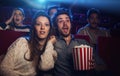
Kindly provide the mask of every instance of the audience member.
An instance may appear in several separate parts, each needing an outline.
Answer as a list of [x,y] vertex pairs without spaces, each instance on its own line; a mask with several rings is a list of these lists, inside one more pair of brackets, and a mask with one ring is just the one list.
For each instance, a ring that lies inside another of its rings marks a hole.
[[[48,8],[48,15],[50,16],[51,20],[52,18],[57,11],[57,10],[59,7],[55,5]],[[52,25],[53,26],[52,29],[52,34],[55,35],[56,35],[56,29],[55,31],[56,28]]]
[[54,6],[49,7],[48,10],[48,14],[52,19],[53,15],[58,11],[56,10],[60,7],[54,5]]
[[74,46],[78,46],[82,44],[88,44],[85,40],[79,39],[75,39],[71,33],[71,29],[72,27],[71,22],[72,20],[70,12],[68,9],[60,8],[59,8],[53,17],[53,19],[52,19],[54,27],[56,27],[56,31],[58,34],[57,40],[55,44],[54,45],[56,52],[57,50],[58,57],[55,64],[54,72],[55,76],[76,76],[74,72],[73,61],[72,55],[72,51],[74,47]]
[[89,36],[91,40],[91,44],[94,45],[96,45],[97,41],[97,38],[100,36],[106,36],[106,37],[110,36],[109,31],[104,28],[99,27],[100,25],[100,13],[98,9],[92,8],[88,10],[87,15],[87,20],[88,24],[87,25],[83,27],[78,30],[78,34],[83,35],[88,35]]
[[78,30],[78,34],[82,35],[86,35],[90,37],[90,43],[92,47],[93,45],[94,49],[94,56],[96,64],[96,69],[99,70],[105,70],[105,64],[101,58],[99,56],[97,52],[96,45],[97,45],[97,41],[98,37],[102,36],[105,37],[109,37],[110,35],[109,31],[104,28],[98,26],[100,26],[100,16],[101,18],[99,10],[94,8],[92,8],[88,10],[87,13],[87,20],[88,24],[87,25],[83,27]]
[[49,16],[43,11],[40,11],[35,15],[33,19],[31,33],[29,37],[21,37],[19,38],[14,42],[12,44],[8,49],[7,53],[0,66],[0,70],[1,76],[41,76],[45,75],[46,76],[45,74],[41,74],[43,73],[53,68],[54,66],[55,61],[57,57],[57,54],[55,50],[54,49],[53,44],[56,40],[54,36],[50,37],[51,28],[51,24]]
[[11,30],[18,31],[29,32],[30,30],[30,26],[29,25],[25,25],[24,26],[23,21],[25,18],[25,14],[23,9],[21,8],[15,8],[15,10],[14,8],[11,16],[5,23],[1,23],[0,25],[3,30]]

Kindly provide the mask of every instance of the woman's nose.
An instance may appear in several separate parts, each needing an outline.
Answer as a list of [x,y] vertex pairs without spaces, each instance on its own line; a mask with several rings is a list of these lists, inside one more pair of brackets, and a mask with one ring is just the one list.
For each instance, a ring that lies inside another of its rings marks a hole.
[[41,25],[41,29],[44,29],[46,27],[43,25]]

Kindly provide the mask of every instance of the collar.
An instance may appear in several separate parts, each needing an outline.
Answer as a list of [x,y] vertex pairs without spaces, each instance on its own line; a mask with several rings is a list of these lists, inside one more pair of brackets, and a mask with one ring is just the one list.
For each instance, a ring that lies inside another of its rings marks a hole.
[[[59,39],[64,40],[64,37],[61,35],[56,38]],[[75,38],[73,34],[71,34],[71,40],[74,40]]]

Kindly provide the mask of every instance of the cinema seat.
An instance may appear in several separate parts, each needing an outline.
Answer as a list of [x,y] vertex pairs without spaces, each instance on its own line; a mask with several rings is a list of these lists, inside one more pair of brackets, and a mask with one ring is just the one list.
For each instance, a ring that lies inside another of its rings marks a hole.
[[90,39],[89,36],[85,35],[80,35],[76,34],[73,36],[77,39],[83,39],[90,43]]
[[24,36],[28,33],[24,32],[20,32],[8,30],[0,30],[0,55],[5,54],[7,50],[11,43],[15,41],[18,37]]
[[99,56],[100,56],[107,65],[107,68],[113,72],[115,74],[119,74],[118,76],[120,76],[120,72],[119,68],[120,70],[120,38],[118,37],[100,37],[99,36],[98,41],[97,47]]

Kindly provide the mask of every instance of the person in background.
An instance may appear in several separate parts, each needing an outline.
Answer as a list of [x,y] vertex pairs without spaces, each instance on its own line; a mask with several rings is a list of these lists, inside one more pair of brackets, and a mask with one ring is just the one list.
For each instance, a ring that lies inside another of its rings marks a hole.
[[58,11],[56,10],[60,7],[54,5],[54,6],[49,7],[48,10],[48,14],[52,19],[53,15]]
[[8,49],[7,53],[5,57],[1,63],[0,68],[0,75],[3,76],[48,76],[43,72],[46,72],[53,68],[54,66],[55,60],[56,62],[57,55],[56,51],[54,49],[53,44],[54,44],[56,40],[54,36],[50,36],[51,28],[52,28],[49,16],[44,12],[46,11],[38,11],[40,12],[36,13],[33,19],[32,26],[31,30],[30,35],[29,37],[21,37],[17,39],[17,40],[12,43]]
[[[48,13],[48,14],[50,17],[52,19],[54,15],[57,11],[57,9],[60,7],[55,5],[53,6],[51,6],[47,9]],[[56,29],[52,24],[52,33],[53,35],[57,35],[55,28]]]
[[11,16],[7,21],[4,22],[6,23],[1,23],[0,25],[3,31],[4,30],[10,30],[19,31],[26,32],[30,32],[30,26],[28,25],[24,25],[23,22],[25,18],[25,14],[23,9],[21,8],[14,8]]
[[[72,16],[69,10],[67,9],[62,8],[58,8],[57,11],[53,17],[53,19],[52,19],[54,27],[56,27],[56,30],[58,31],[56,31],[58,34],[56,38],[57,40],[55,44],[54,43],[54,47],[57,52],[58,56],[56,62],[55,61],[54,74],[56,76],[77,76],[77,73],[76,75],[74,69],[73,65],[73,62],[72,51],[74,47],[74,46],[78,46],[82,44],[85,45],[83,44],[89,45],[85,40],[79,39],[75,39],[73,35],[71,34],[72,24],[71,26]],[[93,68],[92,66],[91,68]]]
[[87,25],[83,27],[78,30],[77,34],[81,35],[85,35],[89,36],[90,40],[91,47],[92,45],[94,48],[94,56],[96,64],[96,69],[100,71],[101,70],[102,71],[106,69],[106,66],[102,59],[100,58],[97,52],[96,45],[97,45],[97,41],[98,37],[102,36],[103,37],[110,37],[110,33],[107,29],[100,27],[100,16],[101,18],[100,11],[99,10],[95,8],[92,8],[88,10],[87,13],[87,20],[88,24],[85,24]]

